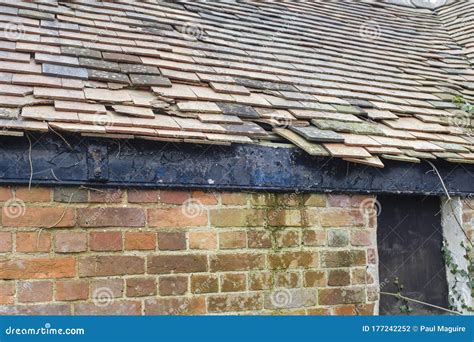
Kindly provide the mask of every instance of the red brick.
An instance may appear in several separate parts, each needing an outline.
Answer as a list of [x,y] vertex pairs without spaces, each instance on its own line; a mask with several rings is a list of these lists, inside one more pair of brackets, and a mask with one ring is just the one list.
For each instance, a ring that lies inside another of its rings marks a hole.
[[154,274],[177,273],[182,273],[203,272],[207,271],[207,255],[158,255],[148,257],[147,268],[148,273]]
[[208,310],[210,313],[229,312],[247,311],[260,310],[263,308],[263,297],[259,294],[229,294],[227,295],[212,295],[208,297]]
[[229,274],[224,274],[221,279],[221,292],[230,292],[245,291],[246,287],[246,278],[245,274],[236,274],[233,273]]
[[218,202],[219,194],[214,192],[195,191],[191,191],[191,198],[204,205],[214,205],[218,204]]
[[184,232],[159,232],[158,235],[158,248],[161,250],[186,250],[186,236]]
[[276,275],[275,280],[276,285],[277,287],[286,288],[293,288],[300,287],[301,283],[300,274],[297,272],[290,272],[286,271],[284,272]]
[[64,278],[73,277],[75,274],[75,259],[71,257],[53,257],[49,258],[17,259],[15,259],[0,261],[0,279],[24,279],[59,278]]
[[277,253],[269,255],[269,265],[271,269],[278,269],[299,268],[303,268],[316,267],[318,259],[316,253],[314,252],[298,251],[300,252],[287,252]]
[[186,298],[180,297],[182,298],[157,298],[149,299],[145,300],[145,315],[199,315],[206,313],[206,306],[204,297],[198,297]]
[[349,304],[360,303],[365,302],[366,298],[364,289],[339,288],[333,288],[331,289],[318,289],[319,302],[317,302],[321,305],[326,305]]
[[226,193],[221,193],[221,196],[222,204],[227,205],[243,205],[247,204],[247,195],[244,193],[234,192],[230,193],[228,192],[224,192]]
[[83,227],[143,227],[145,224],[145,214],[143,209],[135,208],[86,208],[78,209],[78,214],[79,224]]
[[153,296],[158,292],[156,290],[157,286],[154,278],[130,278],[126,280],[126,291],[127,297]]
[[371,231],[365,230],[355,230],[351,232],[351,245],[356,246],[368,246],[372,245],[372,238]]
[[303,241],[303,245],[308,246],[324,246],[326,243],[326,231],[322,230],[304,230],[302,234],[304,235],[302,237]]
[[17,187],[15,193],[15,197],[25,202],[51,202],[51,194],[49,188],[41,187],[33,187],[29,189],[26,187]]
[[182,205],[189,197],[189,192],[185,191],[169,190],[161,190],[159,195],[161,203],[170,204]]
[[257,273],[251,273],[249,276],[249,289],[252,290],[266,290],[271,289],[273,285],[272,278],[273,280],[272,273],[268,272],[259,272]]
[[91,280],[91,293],[93,297],[95,293],[101,292],[105,289],[108,295],[109,295],[113,298],[122,297],[124,293],[124,279],[122,278],[114,279],[101,279]]
[[211,256],[210,265],[211,272],[222,271],[237,271],[250,270],[263,269],[265,266],[265,255],[261,254],[236,253],[234,254],[220,254]]
[[120,301],[114,301],[106,305],[104,304],[97,305],[94,303],[78,303],[74,304],[74,311],[76,315],[108,315],[106,316],[113,315],[128,316],[137,315],[141,315],[141,301],[123,300]]
[[51,233],[42,231],[43,232],[16,232],[16,251],[25,253],[38,252],[48,252],[51,247]]
[[372,198],[372,197],[364,195],[337,195],[331,194],[327,196],[328,207],[338,207],[342,208],[353,207],[359,207],[364,200]]
[[57,228],[64,227],[73,227],[75,224],[75,218],[74,209],[68,208],[62,208],[58,207],[52,208],[26,207],[23,215],[18,217],[8,216],[8,208],[4,207],[2,215],[2,222],[3,226],[12,227],[28,227],[45,228],[53,227]]
[[366,264],[366,258],[365,251],[352,250],[350,251],[328,251],[322,253],[322,266],[330,268],[345,267],[358,266],[362,266]]
[[325,271],[321,271],[309,270],[304,273],[304,286],[307,287],[319,287],[326,286],[327,282],[326,276],[326,272]]
[[210,250],[217,249],[217,236],[216,232],[212,231],[192,231],[188,233],[189,245],[189,249],[195,249]]
[[7,282],[9,283],[2,282],[4,283],[0,283],[0,305],[9,304],[14,304],[15,286],[14,282]]
[[309,308],[311,309],[307,309],[306,313],[307,315],[320,316],[328,316],[331,314],[330,309],[326,308]]
[[128,202],[131,203],[157,203],[158,201],[158,190],[143,190],[129,189],[128,192]]
[[12,191],[10,187],[1,186],[0,189],[0,201],[6,201],[12,198]]
[[275,236],[277,245],[277,247],[282,248],[295,247],[300,245],[299,232],[297,231],[278,231],[280,232],[276,232]]
[[69,253],[82,252],[87,250],[87,233],[83,232],[57,232],[55,236],[55,251],[59,253]]
[[354,305],[343,305],[341,306],[337,306],[333,308],[333,314],[335,315],[344,316],[348,316],[357,315]]
[[331,286],[345,286],[350,284],[350,272],[347,270],[338,269],[336,270],[329,270],[328,273],[328,285]]
[[0,253],[8,252],[12,251],[12,234],[9,232],[0,232]]
[[247,236],[245,231],[231,231],[227,232],[220,232],[219,235],[219,247],[223,249],[228,249],[245,248],[247,244]]
[[369,272],[367,272],[365,268],[362,268],[358,269],[353,269],[351,270],[352,284],[373,284],[374,280],[372,276]]
[[89,191],[89,202],[98,203],[120,203],[123,201],[124,193],[122,190],[118,189],[119,190],[106,189],[104,190],[93,190]]
[[66,304],[38,304],[34,305],[16,305],[0,306],[0,315],[35,315],[60,316],[71,315],[71,309],[70,305]]
[[349,209],[332,208],[328,209],[324,209],[319,212],[320,221],[323,227],[327,227],[362,226],[364,225],[364,217],[361,211],[357,209]]
[[152,232],[125,232],[125,250],[154,250],[156,247],[156,233]]
[[88,298],[89,294],[89,285],[87,281],[81,280],[68,280],[64,281],[56,281],[56,300],[65,301],[84,300]]
[[51,301],[53,297],[53,285],[51,281],[33,281],[35,282],[27,281],[22,281],[18,283],[17,288],[18,293],[17,296],[19,302],[44,302]]
[[159,282],[159,293],[161,296],[182,295],[186,294],[188,287],[188,276],[167,276],[165,277],[160,277]]
[[86,277],[121,275],[143,274],[145,270],[145,263],[144,258],[136,256],[115,255],[117,256],[94,256],[81,258],[78,262],[79,268],[79,276]]
[[271,248],[272,246],[272,242],[270,232],[266,231],[260,231],[252,230],[247,232],[248,246],[250,248]]
[[105,232],[91,232],[89,239],[89,244],[91,251],[117,251],[122,250],[122,233],[119,231],[107,231]]
[[168,208],[148,209],[148,223],[150,227],[167,228],[197,227],[206,226],[208,222],[207,210],[203,208],[198,207],[189,214],[186,213],[186,209],[183,207],[172,208]]
[[212,226],[217,227],[250,227],[263,226],[265,222],[265,211],[262,209],[253,209],[227,208],[221,208],[217,209],[210,209],[210,221]]
[[218,279],[216,275],[202,275],[199,274],[191,276],[191,292],[195,294],[205,293],[209,293],[218,292],[219,288]]

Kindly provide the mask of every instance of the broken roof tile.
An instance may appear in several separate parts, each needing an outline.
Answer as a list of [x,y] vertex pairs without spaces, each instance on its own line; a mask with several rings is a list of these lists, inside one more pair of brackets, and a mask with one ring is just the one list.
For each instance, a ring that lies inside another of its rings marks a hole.
[[343,144],[331,143],[326,143],[322,145],[328,150],[331,155],[335,157],[350,158],[366,158],[371,157],[371,154],[365,149],[361,147],[352,146],[348,146]]
[[82,113],[95,113],[97,114],[102,113],[106,113],[106,107],[100,104],[96,104],[81,102],[68,101],[56,100],[54,103],[54,107],[59,111],[84,112]]
[[151,109],[149,108],[134,106],[118,105],[113,105],[112,107],[117,113],[122,114],[138,117],[153,118],[155,117],[155,115]]
[[127,75],[121,73],[92,69],[88,69],[87,72],[88,75],[88,79],[100,81],[119,83],[127,84],[131,82],[130,81]]
[[67,100],[84,100],[84,92],[80,90],[76,90],[51,88],[35,86],[33,93],[35,97],[48,98],[52,99]]
[[124,90],[112,90],[106,89],[84,88],[84,92],[86,99],[91,100],[106,102],[112,102],[112,103],[116,102],[120,103],[121,102],[128,102],[132,101],[132,100],[128,92]]
[[219,102],[217,104],[223,114],[229,115],[233,115],[244,118],[258,118],[260,117],[256,110],[253,107],[246,105]]
[[299,135],[287,129],[281,128],[273,128],[273,131],[279,135],[293,143],[302,149],[309,154],[313,156],[327,156],[329,155],[328,151],[318,144],[312,143],[308,141]]
[[169,79],[165,77],[155,75],[137,74],[130,74],[130,79],[133,85],[140,86],[160,86],[171,87],[172,85]]

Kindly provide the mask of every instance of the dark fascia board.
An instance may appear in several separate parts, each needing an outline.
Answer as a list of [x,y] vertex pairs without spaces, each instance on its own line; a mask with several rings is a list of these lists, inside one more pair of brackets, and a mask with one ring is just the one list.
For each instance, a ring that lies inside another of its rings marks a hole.
[[[0,184],[29,184],[30,178],[33,185],[46,185],[50,186],[79,185],[94,187],[179,188],[196,189],[303,192],[374,193],[444,195],[443,186],[437,174],[428,162],[417,164],[384,160],[386,167],[382,169],[346,162],[337,158],[311,157],[300,149],[247,144],[238,144],[230,146],[206,145],[139,140],[85,138],[81,136],[46,134],[28,134],[29,140],[25,137],[0,137]],[[450,195],[469,195],[474,193],[474,165],[450,163],[439,161],[435,164]]]

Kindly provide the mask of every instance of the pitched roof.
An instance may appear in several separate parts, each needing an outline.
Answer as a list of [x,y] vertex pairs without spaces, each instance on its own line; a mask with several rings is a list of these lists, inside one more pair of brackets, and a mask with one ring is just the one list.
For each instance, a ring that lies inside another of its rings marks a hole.
[[394,5],[403,1],[367,2],[338,1],[326,2],[223,1],[163,2],[120,1],[116,2],[16,1],[0,0],[0,111],[2,134],[18,135],[23,131],[67,131],[92,136],[219,144],[242,143],[292,143],[312,155],[339,157],[354,162],[383,167],[380,157],[417,163],[422,158],[474,163],[473,120],[452,102],[454,95],[469,101],[474,101],[474,56],[473,19],[466,15],[474,6],[470,1],[458,1],[433,9]]

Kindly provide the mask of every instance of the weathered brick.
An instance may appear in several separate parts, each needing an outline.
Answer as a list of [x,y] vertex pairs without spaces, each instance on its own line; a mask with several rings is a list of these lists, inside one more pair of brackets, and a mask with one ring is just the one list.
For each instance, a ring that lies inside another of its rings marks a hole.
[[331,286],[345,286],[350,284],[350,273],[348,270],[338,269],[336,270],[329,270],[328,273],[328,285]]
[[87,233],[83,232],[57,232],[55,235],[55,251],[59,253],[71,253],[82,252],[87,250]]
[[129,189],[128,192],[128,202],[131,203],[157,203],[158,201],[158,194],[159,194],[158,190],[145,190]]
[[272,244],[271,235],[269,231],[261,230],[251,230],[247,232],[248,242],[248,247],[251,248],[271,248]]
[[353,207],[360,207],[363,201],[372,198],[372,197],[365,195],[339,195],[331,194],[327,196],[328,207],[338,207],[342,208]]
[[261,254],[239,253],[235,253],[231,254],[220,254],[211,256],[210,261],[210,268],[211,272],[222,271],[239,271],[250,270],[263,269],[265,266],[265,255]]
[[12,233],[10,232],[0,232],[0,253],[3,253],[12,251]]
[[89,243],[91,251],[117,251],[122,250],[122,233],[119,231],[107,231],[103,232],[90,232]]
[[89,292],[89,282],[82,280],[68,280],[64,281],[56,281],[56,292],[55,299],[61,301],[67,301],[84,300],[88,298]]
[[75,273],[75,259],[71,257],[53,257],[49,258],[12,259],[0,261],[0,279],[27,279],[62,278],[74,277]]
[[156,283],[155,278],[148,277],[146,278],[130,278],[126,280],[126,291],[127,297],[132,297],[149,296],[156,295],[157,291],[156,292],[157,287]]
[[276,289],[274,291],[265,294],[265,300],[264,304],[265,308],[270,309],[281,309],[296,308],[316,306],[317,302],[317,291],[314,289],[309,289],[301,288],[299,289],[286,289],[282,290]]
[[329,229],[327,233],[327,242],[329,247],[344,247],[348,245],[349,241],[349,236],[347,231],[343,229]]
[[245,231],[231,231],[227,232],[220,232],[219,235],[219,247],[222,249],[230,249],[245,248],[247,244],[247,236]]
[[9,304],[13,304],[14,302],[15,288],[15,284],[14,282],[10,282],[6,283],[7,282],[4,282],[0,283],[0,305]]
[[352,250],[350,251],[327,251],[322,253],[321,261],[323,267],[333,268],[342,267],[361,266],[366,264],[366,256],[365,251]]
[[53,198],[55,202],[76,203],[83,203],[87,202],[88,198],[88,192],[86,189],[82,189],[75,187],[70,188],[54,188],[53,193]]
[[219,288],[218,279],[216,275],[210,275],[198,274],[191,276],[191,292],[194,294],[209,293],[218,292]]
[[206,306],[204,297],[198,297],[186,298],[180,297],[182,298],[161,298],[145,299],[145,315],[198,315],[206,313]]
[[270,289],[273,285],[272,281],[273,277],[272,278],[272,273],[268,272],[259,272],[257,273],[253,273],[249,274],[249,289],[252,290],[266,290]]
[[377,253],[376,249],[372,248],[368,248],[370,249],[367,249],[367,262],[370,264],[377,264],[378,256],[377,258]]
[[191,192],[191,198],[195,200],[204,205],[214,205],[218,204],[219,194],[215,192],[208,192],[195,190]]
[[145,213],[143,209],[135,208],[82,208],[78,209],[78,216],[79,224],[83,227],[143,227],[145,224]]
[[90,284],[92,296],[96,295],[96,297],[98,293],[106,293],[108,297],[115,298],[122,297],[124,293],[124,279],[120,278],[115,279],[93,279]]
[[158,248],[161,250],[186,250],[186,236],[184,232],[159,232],[158,235]]
[[243,205],[247,204],[247,195],[243,193],[233,192],[223,192],[225,193],[221,193],[221,200],[223,205]]
[[41,187],[33,187],[29,189],[28,187],[17,187],[15,191],[15,197],[25,202],[51,202],[51,194],[49,188]]
[[373,284],[374,280],[372,276],[369,272],[367,272],[365,268],[357,268],[351,270],[351,274],[352,284]]
[[51,281],[22,281],[17,283],[17,296],[19,302],[47,302],[52,300],[53,296],[53,285]]
[[89,193],[89,202],[94,203],[120,203],[123,201],[124,195],[124,191],[123,191],[119,189],[102,189],[100,190],[90,190]]
[[319,214],[320,222],[323,227],[333,227],[364,226],[364,217],[361,211],[357,209],[349,209],[331,208],[320,210]]
[[299,272],[291,272],[285,271],[285,272],[277,274],[275,277],[275,284],[277,287],[288,288],[292,288],[299,287],[301,282],[300,276]]
[[207,210],[199,207],[188,214],[185,207],[149,209],[148,212],[148,223],[150,227],[167,228],[199,227],[207,225],[208,219]]
[[299,233],[298,231],[294,231],[284,230],[285,231],[280,231],[276,232],[275,236],[276,238],[277,247],[281,248],[285,248],[299,246],[300,244]]
[[308,196],[304,203],[306,206],[313,207],[325,207],[326,205],[326,197],[325,195],[317,194],[309,194],[311,195],[306,195]]
[[73,227],[75,224],[75,216],[74,209],[56,207],[52,208],[32,207],[26,207],[23,214],[17,217],[8,214],[9,209],[4,206],[2,216],[2,225],[8,227],[25,227],[46,228],[53,227],[57,228],[64,227]]
[[159,194],[160,202],[166,204],[173,204],[180,205],[184,203],[185,201],[189,199],[189,192],[185,191],[171,190],[161,190]]
[[216,232],[212,231],[192,231],[188,233],[189,245],[189,249],[193,249],[212,250],[217,249],[217,236]]
[[69,304],[36,304],[34,305],[4,305],[0,306],[0,315],[44,315],[53,316],[51,315],[60,316],[71,315],[71,308]]
[[271,269],[278,269],[299,268],[303,268],[316,267],[318,260],[317,254],[313,252],[300,251],[296,252],[281,252],[269,255],[269,265]]
[[125,232],[125,250],[154,250],[156,247],[156,233],[152,232]]
[[307,316],[308,315],[319,316],[328,316],[332,313],[331,312],[329,308],[308,308],[306,311]]
[[310,230],[308,229],[303,231],[302,235],[303,245],[308,246],[324,246],[326,243],[326,231],[322,230]]
[[39,252],[48,252],[51,247],[51,233],[42,231],[43,232],[16,232],[16,251],[24,253]]
[[144,258],[136,256],[114,255],[116,256],[94,256],[81,258],[78,262],[79,276],[86,277],[124,275],[143,274],[145,270],[145,262]]
[[271,226],[278,226],[276,227],[285,226],[296,226],[298,227],[304,225],[303,218],[304,217],[301,211],[296,209],[284,209],[280,207],[276,209],[272,209],[268,211],[268,224]]
[[237,294],[215,295],[210,295],[208,298],[208,310],[210,313],[229,312],[250,311],[255,310],[259,310],[263,309],[263,300],[262,295],[258,294],[252,294],[247,293],[243,294]]
[[309,270],[304,273],[304,286],[307,287],[319,287],[326,286],[327,283],[326,272],[321,270]]
[[207,271],[207,255],[194,255],[162,255],[152,256],[148,257],[147,265],[147,269],[148,273],[155,274],[178,273],[182,273],[203,272]]
[[162,296],[183,295],[187,293],[188,287],[188,276],[163,276],[165,277],[160,277],[159,282],[159,294]]
[[120,301],[113,301],[107,305],[102,304],[98,305],[94,303],[78,303],[74,304],[74,311],[76,315],[118,315],[122,316],[139,315],[141,314],[141,301],[125,300]]
[[344,288],[333,288],[331,289],[319,289],[318,291],[319,305],[327,305],[348,304],[361,303],[365,302],[366,298],[364,289]]
[[1,186],[0,189],[0,201],[6,201],[12,198],[12,189],[9,187]]
[[221,278],[221,292],[230,292],[245,291],[246,287],[246,276],[245,274],[241,274],[227,273],[228,274],[224,274]]
[[211,226],[218,227],[248,227],[263,226],[265,221],[265,211],[261,209],[220,208],[218,209],[210,209],[210,218]]
[[367,230],[354,230],[352,231],[351,232],[351,245],[356,246],[368,246],[372,245],[372,235],[371,231]]

